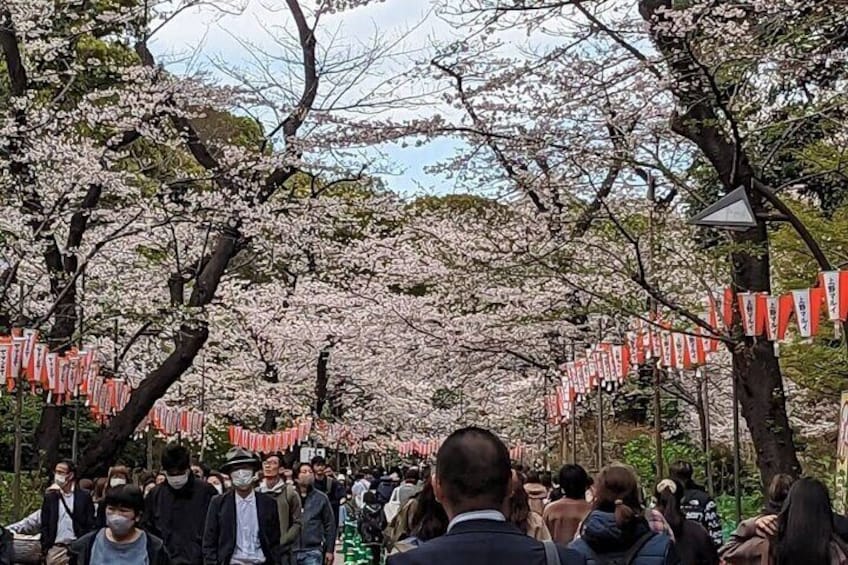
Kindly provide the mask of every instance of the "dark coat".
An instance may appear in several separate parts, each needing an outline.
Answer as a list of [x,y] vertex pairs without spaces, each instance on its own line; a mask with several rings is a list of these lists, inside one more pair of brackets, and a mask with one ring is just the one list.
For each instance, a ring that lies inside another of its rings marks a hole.
[[173,565],[203,565],[202,544],[205,519],[210,502],[217,492],[212,486],[197,479],[193,474],[189,472],[189,480],[182,489],[174,489],[166,482],[155,487],[146,498],[142,526],[146,531],[162,539]]
[[675,534],[676,539],[675,546],[680,558],[682,565],[719,565],[718,553],[710,536],[700,523],[689,520],[685,520],[680,532]]
[[[55,544],[59,515],[60,500],[61,494],[56,490],[49,490],[45,493],[41,509],[41,548],[45,552]],[[78,539],[95,529],[95,508],[90,494],[75,485],[72,513],[74,534]]]
[[[510,523],[491,520],[470,520],[455,525],[447,534],[424,543],[419,547],[410,551],[390,556],[388,560],[388,565],[519,565],[546,565],[545,551],[543,543],[535,540]],[[585,558],[576,552],[557,545],[561,565],[585,565]]]
[[329,500],[330,504],[336,523],[338,523],[341,500],[345,497],[346,492],[344,486],[336,480],[326,476],[320,480],[316,478],[314,484],[315,489],[325,494]]
[[[89,565],[92,551],[96,536],[99,530],[96,530],[75,541],[70,547],[69,554],[70,558],[69,565]],[[146,533],[147,544],[147,550],[149,565],[171,565],[171,562],[165,549],[163,541],[159,538],[149,533]]]
[[707,531],[717,548],[722,546],[723,542],[723,535],[721,523],[715,501],[706,493],[702,487],[692,484],[685,489],[683,498],[680,506],[685,518],[700,523]]
[[13,537],[10,531],[0,526],[0,565],[12,565],[13,561]]
[[[618,527],[613,513],[595,510],[586,517],[580,531],[580,538],[571,543],[569,547],[577,551],[585,557],[588,565],[594,565],[598,556],[626,553],[640,538],[651,531],[646,519],[640,518],[635,520],[631,526],[623,529]],[[640,548],[633,561],[633,565],[679,565],[680,561],[670,537],[664,534],[655,534]]]
[[295,545],[292,549],[296,551],[301,550],[319,549],[324,552],[334,552],[337,526],[327,495],[311,487],[306,496],[300,496],[303,512],[301,518],[301,529]]
[[[236,492],[230,492],[214,497],[209,505],[203,538],[203,556],[205,565],[228,565],[235,549],[237,531]],[[276,501],[268,495],[255,492],[260,545],[265,556],[267,564],[278,564],[280,549],[280,527]]]

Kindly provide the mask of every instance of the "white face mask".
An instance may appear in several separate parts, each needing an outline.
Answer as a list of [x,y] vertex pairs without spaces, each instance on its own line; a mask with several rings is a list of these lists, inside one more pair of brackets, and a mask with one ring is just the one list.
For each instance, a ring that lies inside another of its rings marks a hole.
[[254,474],[250,469],[239,469],[231,472],[231,477],[233,484],[236,488],[243,488],[249,486],[252,482]]
[[66,474],[55,474],[54,476],[54,480],[57,485],[61,487],[65,486],[68,482],[68,478]]
[[181,475],[174,476],[166,474],[166,480],[171,487],[175,489],[180,489],[184,487],[187,483],[189,479],[190,471],[189,471]]
[[110,479],[109,483],[110,487],[115,487],[120,486],[128,484],[127,483],[126,479],[125,479],[118,477],[114,477]]
[[223,488],[221,484],[213,484],[212,486],[215,488],[219,495],[223,493]]

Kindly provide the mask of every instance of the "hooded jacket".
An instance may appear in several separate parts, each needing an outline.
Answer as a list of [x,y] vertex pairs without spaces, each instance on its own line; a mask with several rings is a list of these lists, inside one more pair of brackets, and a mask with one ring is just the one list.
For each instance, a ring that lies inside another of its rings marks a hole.
[[548,492],[546,487],[539,483],[528,483],[524,485],[524,489],[528,496],[530,509],[541,516],[544,512],[545,502],[548,496]]
[[723,540],[722,528],[715,501],[698,485],[691,483],[685,489],[683,498],[681,502],[681,510],[687,520],[691,520],[700,523],[707,531],[710,535],[716,548],[721,547]]
[[[571,543],[570,547],[586,557],[588,565],[597,565],[597,557],[609,554],[624,554],[644,535],[651,531],[645,518],[639,518],[622,528],[618,526],[613,513],[596,510],[587,515],[580,532],[580,538]],[[670,538],[663,534],[655,534],[642,546],[631,565],[679,565],[680,561]]]
[[294,486],[287,484],[284,480],[280,480],[270,488],[264,478],[257,489],[258,492],[268,495],[275,499],[279,516],[280,528],[280,551],[282,555],[287,555],[291,550],[294,543],[299,537],[301,529],[301,519],[302,511],[301,500]]

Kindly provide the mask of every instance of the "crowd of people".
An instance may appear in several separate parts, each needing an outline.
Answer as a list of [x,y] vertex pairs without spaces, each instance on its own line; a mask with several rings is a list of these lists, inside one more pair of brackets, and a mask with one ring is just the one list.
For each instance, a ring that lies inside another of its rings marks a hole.
[[78,480],[72,461],[59,461],[40,510],[0,531],[0,565],[12,562],[8,533],[38,533],[46,565],[254,565],[334,565],[338,537],[344,524],[354,524],[375,565],[461,564],[582,565],[848,565],[848,519],[833,513],[827,488],[818,480],[778,475],[772,480],[762,514],[742,522],[725,542],[715,502],[693,479],[693,467],[687,462],[675,462],[650,494],[643,491],[632,468],[615,463],[592,476],[578,464],[564,465],[556,477],[512,465],[505,444],[489,431],[473,427],[455,431],[439,448],[435,468],[364,469],[354,475],[336,475],[322,457],[287,467],[281,454],[258,455],[240,448],[231,449],[218,472],[191,461],[187,449],[173,443],[164,450],[160,473],[134,474],[124,466],[111,467],[106,477],[94,481]]

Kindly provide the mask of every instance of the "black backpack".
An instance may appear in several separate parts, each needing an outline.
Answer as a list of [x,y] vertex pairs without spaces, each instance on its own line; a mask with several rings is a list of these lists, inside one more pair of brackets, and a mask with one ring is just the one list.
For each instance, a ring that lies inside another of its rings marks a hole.
[[383,531],[387,525],[385,515],[382,508],[376,509],[371,507],[367,507],[362,510],[359,521],[358,529],[363,542],[366,544],[382,544],[384,538]]
[[635,543],[625,552],[611,553],[599,555],[590,547],[589,548],[592,554],[592,560],[598,565],[632,565],[642,548],[656,535],[655,532],[647,532],[637,539]]

